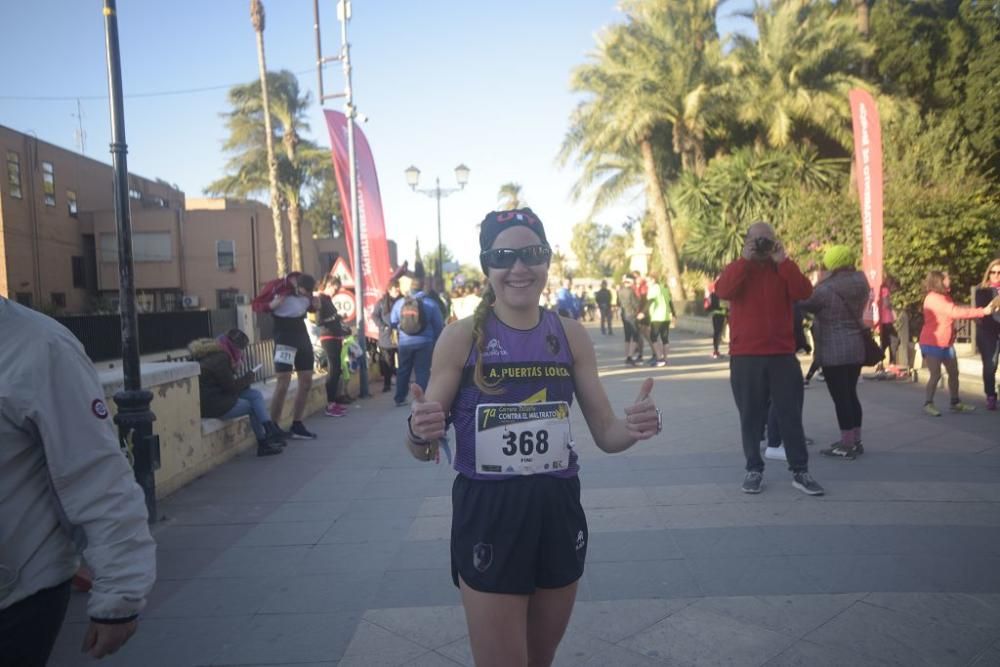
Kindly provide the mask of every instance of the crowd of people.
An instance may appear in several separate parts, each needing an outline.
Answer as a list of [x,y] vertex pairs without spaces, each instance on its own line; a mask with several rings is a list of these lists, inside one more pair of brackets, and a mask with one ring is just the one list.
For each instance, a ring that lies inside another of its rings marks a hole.
[[[410,407],[404,437],[409,452],[420,461],[437,461],[450,429],[456,441],[450,569],[465,609],[476,664],[550,664],[570,618],[591,537],[580,498],[579,459],[569,418],[575,400],[598,449],[614,454],[659,434],[663,428],[650,377],[642,379],[634,402],[616,414],[598,375],[595,348],[583,324],[591,300],[603,335],[613,335],[616,313],[626,341],[625,364],[637,366],[648,344],[650,367],[667,365],[670,327],[676,316],[668,289],[653,275],[629,274],[614,291],[604,280],[591,296],[567,279],[551,298],[547,291],[551,252],[542,222],[530,209],[488,213],[480,228],[480,260],[486,283],[463,285],[447,294],[441,281],[392,281],[373,312],[378,328],[377,357],[386,394],[395,387],[395,405]],[[0,435],[7,445],[3,477],[18,492],[0,510],[9,552],[0,562],[0,654],[18,664],[44,664],[65,615],[80,548],[72,536],[79,530],[86,536],[84,553],[94,574],[84,651],[96,658],[114,653],[131,638],[155,577],[155,552],[143,496],[122,452],[94,369],[72,334],[48,318],[0,297],[0,325],[14,337],[0,354]],[[826,491],[811,475],[802,417],[804,390],[815,368],[821,369],[841,436],[820,454],[851,461],[864,454],[859,378],[867,365],[895,375],[906,369],[909,321],[891,303],[898,286],[890,276],[877,293],[875,318],[868,317],[871,290],[851,248],[828,246],[815,282],[804,275],[769,225],[760,221],[749,227],[741,256],[705,287],[704,311],[712,320],[712,358],[728,357],[731,388],[739,419],[745,466],[743,492],[762,493],[765,458],[786,462],[795,488],[813,497]],[[348,401],[341,370],[352,333],[334,305],[341,281],[295,273],[270,283],[254,301],[254,309],[274,319],[276,384],[269,406],[253,384],[258,368],[246,368],[247,334],[238,329],[190,344],[191,357],[200,364],[201,415],[225,420],[247,415],[262,457],[281,453],[290,439],[315,439],[303,422],[318,356],[326,359],[326,416],[344,417]],[[986,410],[997,410],[997,358],[1000,347],[1000,261],[990,261],[968,307],[955,304],[947,272],[927,273],[918,346],[928,372],[924,413],[941,417],[933,398],[945,370],[952,413],[973,411],[959,396],[956,322],[976,318],[976,345],[981,355]],[[298,380],[287,431],[281,426],[293,372]],[[813,367],[804,377],[798,353],[813,353]],[[720,347],[728,323],[729,355]]]

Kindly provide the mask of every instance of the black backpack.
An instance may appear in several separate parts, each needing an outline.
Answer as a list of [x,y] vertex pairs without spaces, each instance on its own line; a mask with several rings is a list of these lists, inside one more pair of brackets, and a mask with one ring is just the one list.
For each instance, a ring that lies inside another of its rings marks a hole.
[[421,297],[406,296],[400,310],[399,329],[408,335],[415,336],[420,334],[426,326],[426,320]]

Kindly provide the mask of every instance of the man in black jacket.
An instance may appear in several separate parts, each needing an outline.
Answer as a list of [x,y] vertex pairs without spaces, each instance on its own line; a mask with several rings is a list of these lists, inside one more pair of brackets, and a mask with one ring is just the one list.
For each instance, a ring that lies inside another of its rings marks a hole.
[[201,414],[203,418],[215,418],[227,420],[247,415],[258,442],[257,456],[268,456],[281,453],[285,444],[275,423],[271,421],[262,393],[250,387],[254,380],[254,374],[251,369],[236,378],[235,369],[242,363],[242,353],[248,342],[246,334],[238,329],[233,329],[215,339],[197,339],[188,346],[193,360],[198,362],[201,367],[199,379]]
[[612,296],[610,290],[607,289],[607,280],[602,280],[600,289],[595,294],[595,300],[600,314],[601,330],[602,334],[613,335],[613,321],[611,313],[611,306]]

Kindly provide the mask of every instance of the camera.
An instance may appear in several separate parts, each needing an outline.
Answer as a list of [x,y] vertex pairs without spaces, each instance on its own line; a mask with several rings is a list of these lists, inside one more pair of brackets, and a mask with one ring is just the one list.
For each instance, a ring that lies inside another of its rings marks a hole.
[[753,253],[759,255],[769,255],[775,250],[775,244],[774,240],[764,237],[758,237],[753,240]]

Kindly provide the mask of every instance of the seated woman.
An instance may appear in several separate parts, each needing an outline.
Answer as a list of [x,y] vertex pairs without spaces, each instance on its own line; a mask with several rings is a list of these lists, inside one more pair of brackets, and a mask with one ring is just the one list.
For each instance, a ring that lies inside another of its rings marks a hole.
[[249,341],[245,333],[238,329],[231,329],[226,334],[213,339],[208,338],[195,340],[189,346],[192,357],[201,367],[199,379],[201,414],[203,418],[214,418],[228,420],[247,415],[258,442],[257,456],[266,456],[280,454],[285,444],[281,436],[281,432],[270,418],[262,393],[250,387],[254,380],[254,371],[248,371],[239,377],[235,377],[235,370],[241,364],[243,352]]

